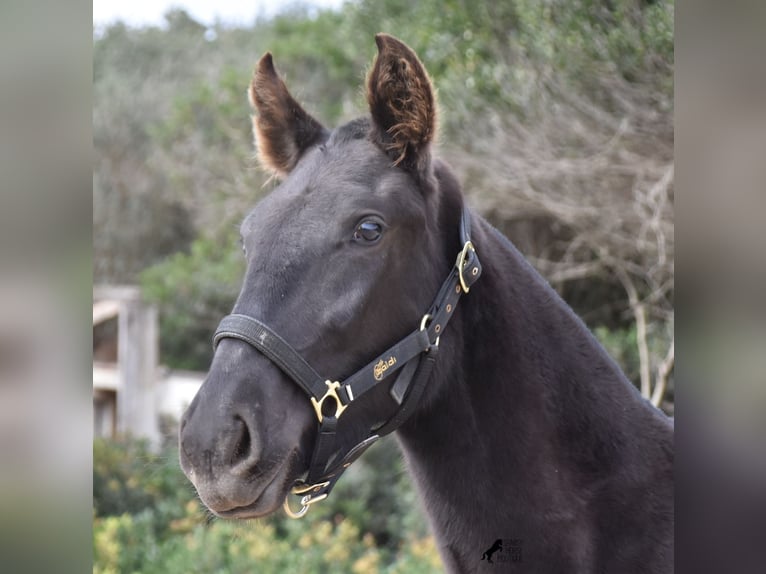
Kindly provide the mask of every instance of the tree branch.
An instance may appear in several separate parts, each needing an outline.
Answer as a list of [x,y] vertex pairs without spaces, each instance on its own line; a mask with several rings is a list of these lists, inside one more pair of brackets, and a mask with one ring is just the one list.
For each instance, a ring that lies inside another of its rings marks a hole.
[[667,385],[668,378],[670,373],[674,367],[674,340],[673,340],[666,356],[659,366],[657,372],[657,377],[651,399],[652,404],[657,407],[659,407],[664,396]]
[[651,397],[651,388],[650,361],[647,340],[647,335],[646,312],[644,304],[640,300],[635,285],[626,271],[620,266],[615,266],[615,272],[618,278],[625,288],[636,323],[637,343],[640,365],[640,386],[641,394],[647,399]]

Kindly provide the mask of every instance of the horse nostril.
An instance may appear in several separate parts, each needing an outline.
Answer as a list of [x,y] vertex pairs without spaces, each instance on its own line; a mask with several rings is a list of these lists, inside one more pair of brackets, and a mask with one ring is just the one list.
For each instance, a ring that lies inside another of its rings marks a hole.
[[244,420],[239,417],[236,417],[236,421],[238,436],[234,445],[232,455],[231,464],[234,465],[250,457],[252,442],[251,435],[247,425]]
[[242,414],[229,412],[218,415],[208,412],[206,417],[201,417],[198,412],[191,415],[186,414],[183,418],[179,435],[181,465],[186,471],[192,472],[201,477],[216,480],[227,474],[242,476],[248,476],[254,472],[262,453],[262,448],[258,430],[258,422],[246,413]]

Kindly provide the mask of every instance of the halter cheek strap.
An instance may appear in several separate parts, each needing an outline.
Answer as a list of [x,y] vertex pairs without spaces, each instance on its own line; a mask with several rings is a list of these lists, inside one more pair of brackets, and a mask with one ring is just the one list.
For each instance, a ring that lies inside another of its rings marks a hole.
[[[341,382],[322,377],[281,337],[262,322],[248,315],[234,314],[224,317],[218,327],[213,339],[214,349],[223,338],[239,339],[254,347],[288,375],[308,396],[320,423],[307,478],[293,486],[292,493],[301,496],[301,509],[296,512],[291,510],[286,499],[284,506],[287,513],[296,518],[303,516],[311,505],[326,498],[344,471],[365,451],[381,437],[394,431],[406,421],[413,412],[428,382],[437,358],[440,338],[452,316],[461,296],[467,294],[481,274],[481,266],[475,249],[470,239],[470,214],[464,209],[461,214],[460,229],[461,250],[452,269],[443,283],[432,304],[421,320],[418,328]],[[391,396],[400,406],[391,418],[380,426],[370,425],[370,435],[344,454],[337,450],[337,421],[352,403],[395,373],[399,373],[390,389]]]

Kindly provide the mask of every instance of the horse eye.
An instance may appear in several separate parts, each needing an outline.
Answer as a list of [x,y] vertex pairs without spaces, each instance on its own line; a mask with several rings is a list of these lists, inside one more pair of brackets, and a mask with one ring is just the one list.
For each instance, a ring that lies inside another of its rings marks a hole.
[[370,243],[376,242],[380,237],[382,233],[382,225],[376,221],[367,220],[360,223],[357,227],[354,233],[354,241],[364,241]]

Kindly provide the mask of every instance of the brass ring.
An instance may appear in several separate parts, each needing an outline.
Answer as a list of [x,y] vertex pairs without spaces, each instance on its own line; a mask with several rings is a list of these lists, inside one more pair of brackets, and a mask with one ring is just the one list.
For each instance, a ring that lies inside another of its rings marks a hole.
[[290,494],[288,494],[285,499],[283,504],[283,508],[286,514],[291,518],[295,519],[299,519],[303,517],[309,510],[310,506],[305,504],[301,502],[302,506],[300,510],[296,512],[291,509],[289,505],[289,500]]

